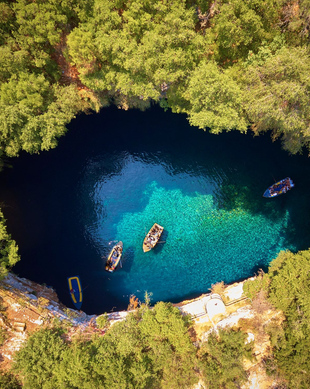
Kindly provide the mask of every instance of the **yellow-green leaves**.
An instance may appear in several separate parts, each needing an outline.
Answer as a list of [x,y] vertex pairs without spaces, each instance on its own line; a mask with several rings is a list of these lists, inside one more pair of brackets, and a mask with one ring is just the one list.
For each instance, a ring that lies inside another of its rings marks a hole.
[[60,87],[56,85],[51,86],[42,74],[38,76],[34,74],[24,72],[17,76],[12,76],[10,80],[0,86],[0,143],[2,148],[8,156],[17,156],[21,150],[34,153],[56,147],[58,138],[66,132],[66,125],[75,115],[78,112],[84,108],[83,100],[74,85]]
[[245,95],[244,106],[245,110],[257,133],[263,131],[272,130],[275,137],[282,137],[283,147],[292,153],[298,153],[306,145],[309,149],[310,141],[310,107],[309,103],[310,81],[309,75],[310,69],[310,59],[306,49],[302,48],[286,48],[284,47],[273,55],[268,57],[264,63],[251,66],[246,68],[243,79]]
[[[193,9],[186,9],[184,1],[164,2],[158,0],[146,1],[137,0],[124,4],[115,1],[97,0],[95,4],[95,17],[70,35],[68,41],[70,55],[79,68],[82,81],[89,87],[98,91],[104,89],[133,98],[137,97],[144,102],[150,99],[158,101],[162,94],[164,86],[176,83],[185,78],[203,52],[203,45],[201,37],[195,31],[195,14]],[[81,37],[85,32],[89,40],[83,40],[84,46],[80,45]],[[89,58],[92,58],[93,52],[97,58],[89,64]]]
[[183,95],[185,99],[189,101],[189,107],[186,111],[191,124],[197,126],[202,129],[210,128],[213,133],[219,133],[224,130],[237,129],[242,132],[246,132],[248,124],[242,113],[243,94],[241,89],[227,71],[219,69],[214,62],[202,62],[195,70],[192,74],[189,79],[188,85]]
[[17,263],[20,259],[18,252],[18,247],[15,241],[10,238],[12,237],[8,233],[6,228],[4,216],[0,209],[0,280],[6,276],[11,268]]

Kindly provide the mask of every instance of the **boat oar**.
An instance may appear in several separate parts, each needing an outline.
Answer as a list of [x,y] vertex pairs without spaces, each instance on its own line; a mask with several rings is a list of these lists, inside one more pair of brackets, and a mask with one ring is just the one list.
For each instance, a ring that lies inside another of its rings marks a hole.
[[165,243],[167,241],[159,241],[156,243]]

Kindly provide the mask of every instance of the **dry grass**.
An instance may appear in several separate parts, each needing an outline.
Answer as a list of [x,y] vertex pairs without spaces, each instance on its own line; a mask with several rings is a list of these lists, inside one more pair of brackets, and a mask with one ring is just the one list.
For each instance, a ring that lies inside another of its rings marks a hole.
[[225,289],[225,285],[223,281],[213,284],[212,285],[210,289],[211,293],[219,294],[223,299]]
[[228,306],[226,306],[226,311],[228,314],[229,315],[235,312],[239,309],[248,305],[249,305],[249,300],[241,300],[237,302]]
[[196,338],[199,340],[201,340],[203,335],[207,332],[213,328],[213,324],[209,321],[204,323],[196,324],[194,326],[196,334]]
[[273,306],[271,305],[267,299],[267,295],[266,291],[262,290],[260,290],[257,294],[253,300],[252,305],[252,307],[257,314],[261,315],[268,311],[273,310]]

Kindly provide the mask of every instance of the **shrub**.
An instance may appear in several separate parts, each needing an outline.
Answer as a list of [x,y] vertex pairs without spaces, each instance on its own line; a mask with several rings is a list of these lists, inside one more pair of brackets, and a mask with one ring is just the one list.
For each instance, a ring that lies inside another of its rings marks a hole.
[[15,364],[14,369],[21,375],[24,387],[29,389],[54,388],[58,388],[55,371],[62,357],[63,353],[66,348],[64,341],[61,337],[62,333],[59,329],[42,329],[32,334],[25,345],[16,353]]
[[21,384],[14,375],[10,372],[8,372],[0,371],[0,388],[7,389],[18,389],[22,388]]
[[98,327],[99,328],[101,329],[106,328],[110,325],[108,315],[109,314],[105,313],[101,315],[96,318],[96,322]]
[[269,275],[264,273],[261,269],[254,280],[250,279],[246,280],[243,286],[243,288],[244,294],[252,300],[253,300],[258,293],[262,290],[263,290],[267,293],[270,282],[270,280]]
[[201,368],[204,381],[210,389],[229,388],[235,388],[240,386],[245,381],[247,376],[243,366],[243,357],[251,358],[252,354],[252,342],[245,344],[247,334],[239,330],[238,331],[231,329],[219,329],[218,335],[214,330],[209,336],[207,341],[202,346],[199,352],[201,363]]

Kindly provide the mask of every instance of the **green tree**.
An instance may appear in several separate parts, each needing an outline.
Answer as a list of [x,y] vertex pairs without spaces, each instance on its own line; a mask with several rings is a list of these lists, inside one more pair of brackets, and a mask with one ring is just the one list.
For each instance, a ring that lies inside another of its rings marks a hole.
[[197,366],[196,351],[188,335],[188,331],[191,323],[188,317],[182,317],[178,309],[169,304],[161,302],[155,305],[154,309],[148,309],[144,312],[142,321],[140,322],[141,334],[149,350],[148,355],[152,362],[153,370],[160,378],[161,388],[188,388],[198,381],[195,372]]
[[283,35],[279,35],[275,36],[272,42],[268,42],[264,41],[255,54],[253,51],[249,51],[247,59],[244,61],[242,65],[246,67],[249,66],[263,66],[266,62],[266,61],[275,56],[282,48],[286,46],[285,44],[285,40]]
[[61,87],[56,85],[51,86],[42,74],[37,76],[31,73],[22,72],[17,76],[12,76],[8,82],[4,83],[0,86],[0,144],[2,149],[9,156],[17,156],[21,150],[34,153],[56,147],[58,138],[66,132],[66,126],[76,114],[85,107],[76,87],[73,85]]
[[21,384],[17,379],[11,372],[1,371],[0,372],[0,388],[7,389],[18,389],[22,388]]
[[60,330],[56,329],[42,329],[32,334],[25,345],[15,354],[15,368],[23,382],[23,387],[31,389],[46,389],[59,388],[58,384],[56,372],[65,350],[66,346],[61,336]]
[[34,66],[41,68],[46,67],[52,68],[56,66],[53,62],[50,56],[53,46],[60,42],[61,33],[67,21],[66,16],[58,12],[53,5],[46,1],[31,2],[27,0],[18,0],[13,6],[16,17],[16,22],[19,28],[14,32],[14,36],[20,48],[26,50],[29,54]]
[[30,62],[29,57],[27,51],[23,50],[17,50],[16,44],[13,40],[9,40],[9,43],[0,47],[0,83],[8,82],[12,75],[18,76],[18,74],[23,73],[29,66]]
[[110,325],[109,318],[107,313],[104,313],[96,318],[96,321],[98,328],[103,329],[108,328]]
[[15,22],[14,13],[9,4],[1,0],[0,5],[0,13],[1,17],[0,22],[0,45],[3,45],[7,39],[11,36],[12,29],[16,28],[15,27]]
[[237,129],[242,132],[246,132],[248,123],[244,117],[242,110],[243,96],[242,90],[229,74],[229,70],[222,70],[217,67],[216,63],[212,62],[202,62],[193,72],[188,79],[188,85],[182,96],[188,103],[185,109],[181,107],[172,106],[173,111],[184,111],[187,113],[190,124],[203,129],[210,128],[212,133],[217,134],[224,130]]
[[209,336],[207,342],[204,343],[200,349],[201,367],[203,374],[203,378],[210,389],[216,389],[220,388],[231,389],[238,387],[245,381],[247,376],[243,366],[243,361],[244,357],[251,358],[251,343],[245,344],[247,334],[241,331],[237,331],[230,329],[220,329],[217,335],[214,330]]
[[268,294],[269,289],[270,279],[269,274],[264,273],[261,269],[258,273],[258,274],[254,280],[249,279],[244,282],[243,288],[244,294],[252,300],[255,298],[260,291],[264,291],[266,295],[267,292]]
[[280,30],[278,23],[281,10],[282,0],[271,0],[267,1],[255,0],[223,0],[212,4],[213,9],[212,13],[214,16],[210,22],[211,28],[207,29],[206,34],[210,36],[213,42],[212,46],[215,52],[215,58],[222,63],[229,63],[232,61],[238,61],[243,58],[247,57],[249,50],[256,52],[261,44],[265,40],[270,41]]
[[103,339],[99,339],[95,370],[101,375],[104,382],[104,387],[107,388],[156,388],[157,377],[154,374],[152,365],[140,336],[139,325],[136,317],[131,313],[125,321],[112,326]]
[[308,388],[310,384],[310,322],[309,318],[310,314],[309,298],[310,288],[310,281],[309,277],[310,265],[310,250],[305,251],[301,251],[296,254],[289,252],[281,252],[277,258],[271,263],[269,271],[269,276],[271,280],[269,298],[276,308],[282,310],[287,320],[283,324],[283,331],[279,332],[279,328],[269,328],[275,359],[281,373],[289,383],[289,387]]
[[[269,292],[269,298],[275,307],[282,310],[287,318],[292,317],[292,319],[296,320],[296,335],[298,335],[298,323],[305,325],[310,328],[310,309],[308,296],[310,292],[310,280],[308,274],[310,270],[310,251],[301,251],[295,254],[288,251],[286,252],[281,252],[276,259],[272,261],[269,270],[269,274],[271,281]],[[286,288],[282,288],[284,284]]]
[[[192,9],[186,9],[185,1],[179,0],[175,2],[162,2],[157,0],[143,1],[138,0],[128,3],[118,1],[96,0],[94,7],[94,17],[87,24],[83,24],[73,31],[68,38],[69,53],[81,74],[81,80],[90,88],[97,91],[107,90],[117,96],[119,94],[144,101],[151,99],[158,101],[170,84],[177,83],[185,77],[203,52],[203,40],[195,31],[196,16]],[[80,42],[86,42],[82,46]]]
[[182,317],[178,309],[169,304],[157,303],[153,309],[143,306],[136,314],[129,314],[126,320],[120,323],[114,324],[104,337],[97,340],[96,345],[98,349],[94,370],[101,376],[105,388],[187,388],[198,380],[194,369],[197,364],[195,350],[187,333],[189,325],[188,319]]
[[4,216],[0,209],[0,279],[3,279],[7,275],[9,271],[20,259],[18,252],[18,247],[15,242],[8,233],[6,228]]
[[97,350],[92,341],[79,341],[75,340],[69,345],[61,355],[61,360],[55,366],[55,375],[58,383],[53,387],[58,388],[75,389],[77,388],[82,389],[90,389],[97,388],[95,389],[105,388],[99,375],[94,372],[93,365],[94,356]]
[[302,48],[286,48],[284,47],[273,56],[269,57],[262,65],[250,66],[243,70],[243,76],[238,79],[243,88],[244,92],[244,96],[243,105],[253,129],[256,134],[270,130],[274,139],[280,137],[284,148],[292,153],[300,152],[305,145],[309,149],[309,143],[310,107],[308,103],[308,97],[310,85],[309,75],[310,67],[309,55],[306,49]]
[[55,389],[60,388],[77,389],[90,389],[94,388],[103,389],[177,389],[182,388],[186,389],[198,381],[196,370],[198,366],[196,351],[187,333],[191,323],[188,318],[182,316],[179,310],[170,304],[159,303],[152,309],[145,305],[134,313],[128,315],[126,320],[116,323],[102,336],[96,337],[89,341],[77,340],[70,343],[65,343],[61,336],[62,332],[58,329],[46,329],[36,332],[30,336],[27,342],[16,355],[15,370],[21,378],[25,388],[32,388]]

